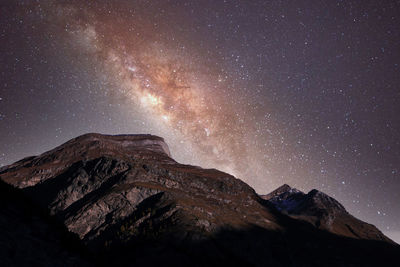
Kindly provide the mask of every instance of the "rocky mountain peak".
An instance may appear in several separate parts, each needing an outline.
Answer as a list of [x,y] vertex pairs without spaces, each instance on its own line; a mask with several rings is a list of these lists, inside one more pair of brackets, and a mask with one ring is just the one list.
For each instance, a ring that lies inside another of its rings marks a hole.
[[61,145],[54,149],[42,154],[38,157],[44,158],[49,155],[54,155],[59,157],[58,160],[63,159],[68,159],[72,157],[85,157],[96,156],[96,154],[120,155],[122,154],[132,156],[137,153],[152,152],[159,154],[163,154],[166,156],[171,157],[169,149],[163,138],[157,136],[146,134],[135,134],[113,135],[107,135],[95,133],[89,133],[73,139]]
[[92,146],[96,147],[97,146],[113,146],[126,152],[133,151],[137,149],[146,149],[152,151],[164,153],[168,156],[171,157],[168,145],[167,145],[162,137],[160,137],[148,134],[131,134],[111,135],[107,135],[95,133],[90,133],[78,137],[71,140],[67,142],[59,148],[71,146],[75,146],[77,144],[83,144],[88,143]]
[[106,135],[94,133],[89,133],[73,139],[57,147],[38,156],[27,157],[0,170],[3,180],[18,187],[28,187],[44,181],[68,167],[77,162],[87,162],[93,159],[101,157],[118,158],[127,161],[131,161],[137,159],[148,160],[156,160],[161,163],[172,163],[176,162],[172,158],[168,147],[163,138],[157,136],[140,134],[141,135]]
[[346,209],[336,200],[335,199],[320,191],[315,189],[312,189],[307,195],[308,198],[313,201],[313,204],[318,206],[320,208],[328,211],[335,212],[345,212],[347,213]]
[[284,184],[276,189],[270,193],[266,195],[261,195],[262,198],[266,200],[271,200],[277,198],[281,199],[286,199],[291,196],[295,194],[302,193],[303,195],[303,193],[295,188],[293,188],[287,184]]
[[363,222],[357,219],[348,213],[342,204],[328,195],[316,189],[313,189],[306,194],[298,190],[287,185],[283,185],[269,194],[261,196],[262,198],[266,200],[281,212],[289,215],[290,217],[310,223],[316,227],[337,234],[354,238],[374,238],[391,241],[386,237],[374,226]]

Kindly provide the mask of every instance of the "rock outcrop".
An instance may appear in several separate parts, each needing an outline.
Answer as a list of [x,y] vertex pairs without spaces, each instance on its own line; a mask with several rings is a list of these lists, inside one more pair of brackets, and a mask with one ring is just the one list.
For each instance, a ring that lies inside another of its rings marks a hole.
[[[72,140],[42,155],[27,158],[0,169],[0,179],[18,188],[21,193],[38,205],[79,240],[90,255],[95,255],[93,264],[133,265],[144,264],[148,266],[162,265],[197,265],[204,266],[228,264],[236,266],[294,265],[298,266],[321,265],[366,265],[378,263],[381,257],[392,259],[400,252],[399,247],[383,236],[353,235],[344,234],[331,228],[316,227],[308,221],[297,217],[277,202],[288,190],[282,189],[268,197],[261,197],[247,184],[226,173],[215,170],[180,164],[172,159],[168,147],[162,138],[149,135],[128,135],[112,136],[96,134],[88,134]],[[308,199],[323,199],[321,203],[325,203],[325,198],[314,192]],[[296,190],[301,199],[307,195]]]

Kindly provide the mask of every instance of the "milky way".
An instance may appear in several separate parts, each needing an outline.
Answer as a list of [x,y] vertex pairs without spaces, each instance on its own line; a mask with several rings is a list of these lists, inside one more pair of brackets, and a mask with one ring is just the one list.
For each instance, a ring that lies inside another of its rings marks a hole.
[[[107,89],[106,93],[111,97],[110,101],[120,101],[124,99],[134,109],[139,109],[144,112],[159,124],[165,124],[174,135],[180,138],[189,140],[192,153],[197,154],[198,162],[209,167],[215,167],[240,176],[244,177],[249,166],[254,166],[256,157],[250,154],[244,134],[247,128],[251,130],[238,115],[239,107],[233,108],[218,97],[217,91],[219,86],[213,86],[206,81],[216,80],[220,83],[222,79],[202,62],[196,62],[193,56],[170,48],[163,43],[147,38],[146,33],[151,31],[145,24],[130,18],[130,27],[124,26],[125,20],[119,22],[109,21],[104,18],[105,14],[99,14],[85,8],[80,10],[73,6],[67,5],[55,5],[57,13],[52,17],[59,27],[68,27],[68,33],[63,37],[78,49],[77,53],[87,52],[108,79],[114,80],[116,86]],[[253,168],[253,177],[257,174]]]
[[5,165],[31,154],[39,154],[81,134],[95,132],[112,134],[133,133],[148,133],[165,137],[175,160],[179,162],[224,170],[247,182],[260,193],[266,193],[285,183],[306,191],[316,188],[336,197],[353,215],[374,224],[394,237],[400,233],[399,179],[400,161],[400,92],[400,57],[399,2],[356,1],[315,1],[312,5],[303,1],[105,1],[1,1],[0,126],[0,164]]

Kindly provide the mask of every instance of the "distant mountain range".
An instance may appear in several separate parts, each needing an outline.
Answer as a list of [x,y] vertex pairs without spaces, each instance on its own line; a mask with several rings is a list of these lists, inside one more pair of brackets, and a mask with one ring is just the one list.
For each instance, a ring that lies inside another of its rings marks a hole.
[[259,195],[246,183],[222,171],[180,164],[172,159],[167,145],[162,138],[150,135],[117,135],[85,134],[38,156],[25,158],[15,163],[0,169],[0,262],[6,266],[219,266],[378,266],[398,266],[399,246],[384,235],[373,225],[363,222],[350,215],[338,201],[319,191],[313,190],[306,194],[285,184],[268,195]]

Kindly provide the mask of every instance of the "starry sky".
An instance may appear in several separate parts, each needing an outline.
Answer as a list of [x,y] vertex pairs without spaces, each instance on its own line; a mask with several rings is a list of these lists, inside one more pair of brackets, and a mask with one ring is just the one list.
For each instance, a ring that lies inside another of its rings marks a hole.
[[148,133],[164,137],[175,159],[179,162],[220,169],[236,176],[254,187],[258,193],[267,193],[285,183],[304,191],[316,188],[336,198],[355,216],[373,224],[396,241],[400,241],[400,29],[400,1],[289,1],[179,0],[57,1],[53,0],[19,1],[2,0],[0,4],[0,166],[9,164],[26,156],[39,154],[81,134],[95,132],[111,134],[134,133]]

